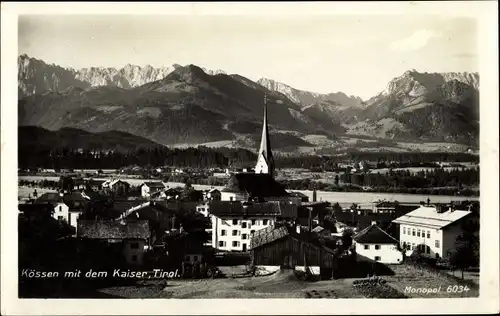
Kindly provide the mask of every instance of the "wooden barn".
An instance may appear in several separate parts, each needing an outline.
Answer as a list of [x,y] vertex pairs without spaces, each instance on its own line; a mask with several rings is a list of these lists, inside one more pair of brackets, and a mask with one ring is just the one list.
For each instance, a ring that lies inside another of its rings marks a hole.
[[337,259],[342,251],[333,240],[329,242],[319,238],[318,235],[312,232],[303,232],[291,226],[282,225],[284,226],[272,226],[255,232],[251,240],[251,258],[253,266],[262,267],[278,267],[281,269],[292,269],[302,271],[308,270],[314,274],[319,274],[324,278],[332,278],[337,267]]

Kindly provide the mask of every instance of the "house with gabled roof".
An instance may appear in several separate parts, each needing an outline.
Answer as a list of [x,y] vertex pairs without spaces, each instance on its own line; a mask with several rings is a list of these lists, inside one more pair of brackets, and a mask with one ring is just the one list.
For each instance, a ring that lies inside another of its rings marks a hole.
[[403,255],[398,249],[398,240],[391,236],[377,225],[375,221],[372,224],[359,232],[353,237],[356,253],[358,256],[358,260],[362,261],[367,259],[387,264],[399,264],[403,262]]
[[308,271],[312,274],[321,275],[328,278],[333,276],[337,267],[337,258],[343,253],[343,249],[334,241],[329,242],[315,233],[301,230],[299,226],[285,225],[277,224],[255,232],[252,237],[250,245],[251,257],[252,264],[258,268],[272,271],[280,269],[291,269],[301,271]]
[[208,211],[212,225],[209,231],[212,235],[212,247],[220,250],[229,251],[248,251],[252,233],[272,225],[279,219],[286,219],[291,220],[298,217],[298,205],[282,202],[269,202],[259,203],[255,202],[221,201],[211,201],[208,206]]
[[43,203],[52,205],[53,211],[52,216],[56,219],[60,221],[64,221],[73,227],[77,228],[77,222],[78,218],[85,210],[88,200],[80,193],[65,194],[61,193],[53,192],[46,192],[34,201],[38,204]]
[[149,240],[151,235],[148,220],[142,220],[112,221],[100,220],[78,220],[77,237],[85,241],[99,241],[108,245],[111,249],[115,250],[122,255],[127,263],[131,265],[142,265],[143,261],[144,253],[149,244]]
[[401,245],[407,249],[406,255],[410,255],[416,248],[420,249],[423,256],[434,258],[443,258],[447,255],[448,251],[454,248],[456,239],[462,232],[463,224],[469,221],[478,221],[477,213],[469,210],[457,209],[457,205],[436,204],[434,205],[423,205],[415,210],[397,218],[391,222],[399,225],[400,241]]
[[149,197],[153,194],[157,192],[159,192],[165,189],[165,185],[160,181],[148,181],[146,182],[145,182],[140,185],[141,191],[141,196],[144,197]]
[[[239,173],[231,176],[226,186],[221,191],[221,201],[241,201],[254,200],[254,199],[267,201],[271,200],[292,199],[292,197],[286,191],[282,185],[275,181],[273,177],[266,173]],[[300,198],[293,198],[296,200],[300,201]]]

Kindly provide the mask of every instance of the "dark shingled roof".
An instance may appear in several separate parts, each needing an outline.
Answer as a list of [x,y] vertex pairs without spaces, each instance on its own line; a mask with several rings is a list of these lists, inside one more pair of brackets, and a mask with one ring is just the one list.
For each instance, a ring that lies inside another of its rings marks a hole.
[[274,197],[289,196],[282,185],[277,182],[268,174],[244,173],[239,173],[231,176],[227,184],[221,192],[246,193],[253,197]]
[[78,220],[78,237],[94,239],[145,239],[150,237],[149,223],[147,220],[137,221],[127,221],[123,223],[119,221],[86,220]]
[[124,212],[132,208],[148,202],[150,200],[141,199],[137,199],[139,200],[115,200],[113,204],[113,209],[119,212]]
[[145,185],[151,188],[163,188],[161,189],[165,188],[165,185],[160,181],[152,181],[148,182],[144,182],[143,185]]
[[310,198],[305,194],[301,192],[293,191],[288,193],[290,194],[290,195],[295,197]]
[[297,205],[284,202],[276,202],[278,201],[259,203],[249,202],[227,201],[210,201],[210,213],[216,216],[235,216],[233,215],[242,216],[260,216],[264,215],[291,218],[297,217],[298,209]]
[[40,213],[45,213],[50,215],[54,208],[53,204],[49,203],[28,203],[24,204],[18,204],[18,210],[28,215]]
[[372,224],[354,236],[353,238],[357,243],[368,244],[394,244],[399,242],[375,224]]
[[270,226],[263,229],[254,232],[251,238],[250,243],[250,249],[252,249],[260,246],[277,240],[289,235],[289,229],[285,226],[278,227]]
[[299,240],[310,245],[321,248],[328,252],[335,254],[338,254],[339,250],[332,248],[336,248],[336,239],[329,239],[321,238],[317,233],[302,231],[300,234],[296,232],[294,226],[278,225],[276,226],[270,226],[255,232],[250,241],[250,249],[257,248],[273,242],[288,236]]
[[52,203],[63,202],[63,199],[61,195],[60,197],[60,194],[56,192],[48,192],[43,194],[34,201],[37,203]]

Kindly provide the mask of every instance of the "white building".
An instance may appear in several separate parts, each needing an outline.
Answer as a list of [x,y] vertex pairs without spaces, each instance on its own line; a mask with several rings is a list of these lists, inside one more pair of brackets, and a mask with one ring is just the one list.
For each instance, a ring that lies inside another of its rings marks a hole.
[[144,197],[149,197],[153,194],[157,192],[161,191],[165,189],[165,185],[160,181],[151,181],[149,182],[145,182],[140,186],[141,188],[141,196]]
[[212,242],[212,247],[223,251],[248,251],[252,234],[257,231],[270,226],[276,222],[278,217],[282,217],[293,218],[297,216],[297,206],[293,204],[273,202],[263,203],[220,202],[211,202],[210,211]]
[[84,193],[75,193],[67,195],[61,193],[49,192],[51,193],[46,193],[39,197],[36,201],[38,203],[47,203],[52,205],[53,209],[52,217],[57,220],[65,222],[76,229],[77,227],[77,221],[80,215],[83,213],[85,201]]
[[204,192],[204,200],[208,200],[221,201],[222,199],[222,195],[220,190],[212,188],[213,189],[208,190]]
[[376,223],[372,223],[371,225],[361,231],[353,237],[356,251],[359,260],[367,259],[387,264],[400,264],[403,260],[403,255],[398,249],[398,240],[391,236],[379,227],[378,227]]
[[464,210],[455,210],[451,207],[439,206],[422,206],[415,210],[392,221],[400,225],[400,240],[401,246],[406,246],[407,250],[406,255],[410,255],[419,246],[423,255],[434,258],[443,257],[447,255],[448,250],[453,249],[457,237],[461,234],[463,222],[469,219],[474,220],[473,212]]

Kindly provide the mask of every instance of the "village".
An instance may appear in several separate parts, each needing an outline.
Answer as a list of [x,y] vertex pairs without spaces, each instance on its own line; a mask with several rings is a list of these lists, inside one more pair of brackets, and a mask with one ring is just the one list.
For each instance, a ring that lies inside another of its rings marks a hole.
[[[175,283],[180,289],[193,280],[207,282],[229,282],[221,288],[245,288],[241,297],[265,292],[272,297],[272,292],[279,292],[278,297],[416,297],[425,297],[425,291],[412,291],[407,289],[432,284],[445,288],[456,285],[468,290],[459,292],[442,290],[438,297],[478,296],[477,279],[465,279],[469,269],[478,267],[479,202],[457,201],[438,203],[428,199],[417,203],[401,203],[397,201],[380,201],[367,208],[353,203],[348,207],[318,199],[315,189],[311,199],[303,193],[288,190],[275,180],[275,167],[267,127],[267,117],[264,113],[262,139],[255,168],[221,171],[225,184],[222,188],[195,189],[190,183],[179,186],[169,186],[158,180],[147,180],[134,187],[126,179],[114,178],[106,180],[60,177],[59,189],[41,193],[35,187],[27,199],[19,201],[19,218],[20,268],[71,269],[93,269],[110,272],[90,285],[80,278],[72,286],[74,292],[82,292],[82,287],[114,288],[116,297],[138,297],[140,288],[131,294],[121,294],[120,290],[144,281],[136,276],[113,278],[113,271],[165,271],[161,290],[143,297],[177,297],[175,288],[169,289]],[[41,286],[34,280],[20,277],[20,296],[47,295],[47,288],[55,289],[54,284]],[[182,297],[206,297],[209,293],[202,294],[187,291]],[[282,289],[293,279],[294,290]],[[455,275],[455,270],[462,271],[461,277]],[[316,285],[323,294],[311,289]],[[267,286],[258,287],[264,280]]]

